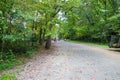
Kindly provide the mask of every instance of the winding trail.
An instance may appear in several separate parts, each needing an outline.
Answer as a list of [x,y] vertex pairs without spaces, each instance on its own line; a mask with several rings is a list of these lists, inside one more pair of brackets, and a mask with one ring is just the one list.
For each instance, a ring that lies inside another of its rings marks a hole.
[[58,41],[52,50],[44,51],[43,52],[45,53],[40,53],[36,55],[33,59],[22,67],[17,76],[18,80],[120,80],[120,54],[116,52],[109,51],[98,47],[90,46],[91,45],[73,43],[62,41]]

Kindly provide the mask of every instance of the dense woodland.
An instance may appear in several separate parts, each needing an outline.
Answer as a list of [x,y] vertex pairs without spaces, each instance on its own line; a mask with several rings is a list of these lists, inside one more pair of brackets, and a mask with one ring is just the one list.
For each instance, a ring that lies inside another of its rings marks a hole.
[[76,40],[81,40],[104,43],[109,43],[111,36],[112,38],[112,45],[115,41],[115,45],[120,46],[120,0],[0,0],[0,68],[1,66],[3,68],[12,63],[10,62],[14,62],[16,55],[26,54],[27,55],[31,55],[31,50],[38,48],[40,45],[44,45],[45,49],[49,49],[51,45],[51,38],[71,39]]
[[104,43],[108,43],[111,41],[110,47],[114,42],[115,44],[115,46],[120,46],[120,38],[119,40],[120,34],[120,0],[80,0],[80,1],[77,7],[73,7],[66,15],[64,15],[66,18],[66,20],[61,23],[61,28],[62,26],[60,33],[61,34],[60,37],[62,37],[75,40],[82,40],[94,42]]

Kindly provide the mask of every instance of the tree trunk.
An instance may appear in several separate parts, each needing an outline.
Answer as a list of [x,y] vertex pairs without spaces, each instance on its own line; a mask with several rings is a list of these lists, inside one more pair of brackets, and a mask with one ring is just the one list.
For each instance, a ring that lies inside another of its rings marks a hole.
[[42,45],[42,36],[43,32],[42,34],[42,28],[40,28],[39,35],[39,44]]
[[33,19],[32,31],[32,35],[31,46],[35,45],[34,44],[34,40],[33,39],[34,35],[35,23]]
[[51,45],[51,35],[49,35],[46,42],[45,47],[46,49],[50,49]]
[[[45,46],[46,49],[50,49],[51,45],[51,36],[50,34],[47,38],[47,40]],[[51,32],[52,28],[52,24],[51,23],[49,29]],[[46,32],[46,31],[45,30],[45,32]]]
[[111,39],[110,42],[109,47],[112,48],[115,40],[115,36],[113,35],[111,35]]
[[2,46],[1,50],[2,54],[4,51],[4,45],[5,41],[3,39],[2,41]]
[[120,36],[118,42],[117,47],[120,47]]

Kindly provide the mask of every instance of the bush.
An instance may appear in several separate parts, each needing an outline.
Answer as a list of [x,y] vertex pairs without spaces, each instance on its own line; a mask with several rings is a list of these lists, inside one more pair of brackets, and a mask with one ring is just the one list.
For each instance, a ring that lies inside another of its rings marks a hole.
[[32,51],[28,51],[24,54],[28,57],[30,57],[34,56],[34,52]]
[[19,41],[19,44],[18,42],[14,42],[13,45],[15,46],[12,46],[12,51],[15,53],[20,53],[18,54],[22,53],[26,53],[26,50],[27,52],[30,48],[31,47],[27,44],[26,43],[28,42],[23,41]]
[[0,53],[0,70],[5,70],[6,68],[9,69],[14,67],[14,63],[16,59],[16,58],[12,51],[10,50],[9,52],[5,53]]

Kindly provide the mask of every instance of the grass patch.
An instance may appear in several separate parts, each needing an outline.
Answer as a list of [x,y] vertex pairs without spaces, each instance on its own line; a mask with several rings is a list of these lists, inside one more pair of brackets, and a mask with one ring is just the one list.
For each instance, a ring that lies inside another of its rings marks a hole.
[[95,46],[100,46],[101,47],[108,48],[108,44],[107,43],[103,43],[93,42],[83,41],[71,40],[66,40],[69,42],[79,43],[83,44],[87,44]]
[[16,76],[13,74],[7,73],[3,75],[0,77],[0,80],[17,80]]

